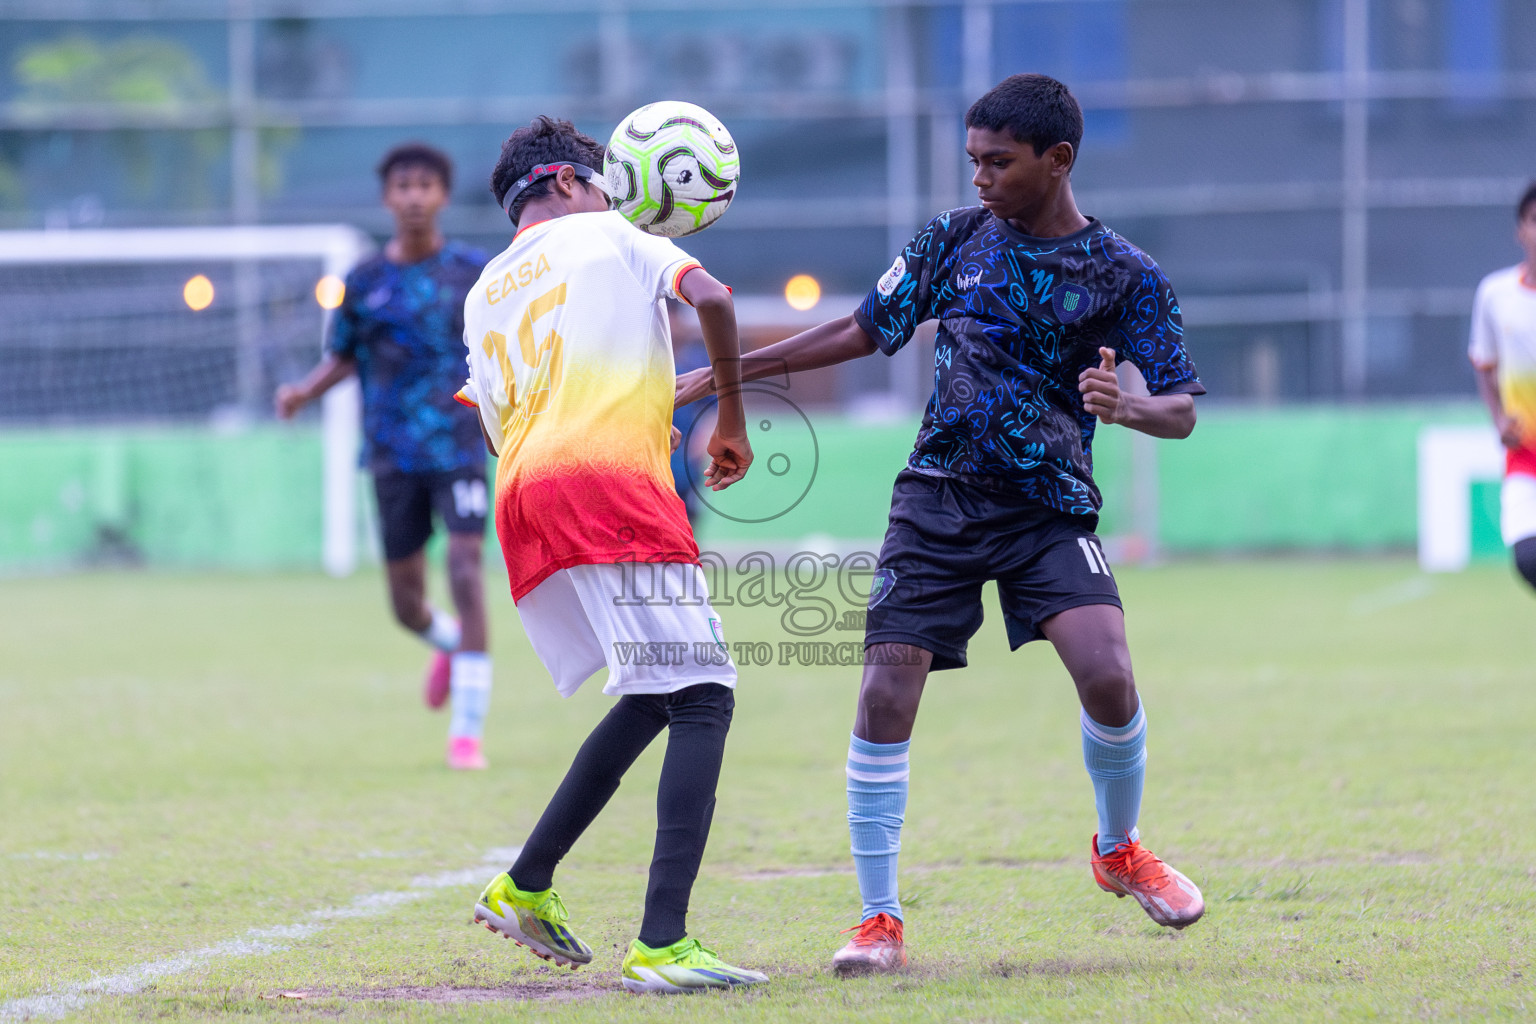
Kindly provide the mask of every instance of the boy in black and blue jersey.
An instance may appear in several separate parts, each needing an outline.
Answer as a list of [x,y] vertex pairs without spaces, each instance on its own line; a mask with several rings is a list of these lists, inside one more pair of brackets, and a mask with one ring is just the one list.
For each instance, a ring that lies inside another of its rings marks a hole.
[[[1090,851],[1093,877],[1107,891],[1133,896],[1156,922],[1181,929],[1204,913],[1199,889],[1140,845],[1137,830],[1145,757],[1145,718],[1133,678],[1118,590],[1095,533],[1101,500],[1090,469],[1095,422],[1117,423],[1158,437],[1185,438],[1195,426],[1194,395],[1205,392],[1183,344],[1178,301],[1153,259],[1076,207],[1069,180],[1082,134],[1082,112],[1065,85],[1041,75],[1016,75],[989,92],[967,112],[967,143],[981,206],[941,213],[912,240],[855,313],[743,357],[742,380],[824,366],[905,345],[919,324],[937,319],[934,387],[912,455],[895,481],[889,525],[872,585],[866,624],[866,663],[847,764],[850,833],[864,908],[858,934],[832,961],[840,974],[896,970],[906,961],[895,871],[908,779],[908,744],[928,672],[966,665],[966,643],[982,623],[981,587],[996,580],[1011,647],[1044,637],[1053,644],[1078,688],[1085,764],[1093,781],[1100,826]],[[1113,369],[1117,358],[1134,362],[1148,383],[1148,397],[1122,393]],[[700,372],[678,379],[678,405],[706,395],[710,377]]]
[[[444,237],[437,221],[451,194],[452,164],[447,154],[419,142],[391,148],[378,167],[383,203],[395,221],[395,232],[381,253],[355,267],[348,277],[323,360],[303,380],[278,387],[274,400],[279,417],[288,418],[354,373],[362,384],[364,464],[373,475],[390,600],[397,622],[436,649],[425,679],[424,700],[434,710],[448,701],[451,709],[447,761],[452,769],[484,769],[481,739],[492,683],[482,577],[482,547],[488,507],[485,454],[476,415],[451,397],[462,383],[466,347],[463,337],[463,304],[486,262],[482,251]],[[446,527],[449,586],[457,618],[427,601],[425,546],[433,531],[434,513]]]

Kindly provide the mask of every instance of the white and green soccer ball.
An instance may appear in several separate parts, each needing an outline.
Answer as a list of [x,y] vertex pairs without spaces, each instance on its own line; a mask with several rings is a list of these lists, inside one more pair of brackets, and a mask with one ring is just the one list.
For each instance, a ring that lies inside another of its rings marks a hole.
[[622,214],[640,229],[658,236],[679,237],[696,233],[719,219],[735,196],[739,180],[739,157],[731,135],[720,120],[698,105],[681,101],[662,101],[644,105],[622,120],[610,138],[604,171],[605,186]]

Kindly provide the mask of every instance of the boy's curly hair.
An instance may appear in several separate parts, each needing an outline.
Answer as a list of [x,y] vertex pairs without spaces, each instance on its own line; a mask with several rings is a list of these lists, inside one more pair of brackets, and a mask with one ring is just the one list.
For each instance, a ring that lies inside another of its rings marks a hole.
[[[507,193],[516,181],[537,165],[567,161],[585,165],[601,172],[606,154],[606,147],[580,131],[571,122],[541,115],[528,125],[517,129],[503,144],[500,157],[490,177],[490,188],[498,204],[503,204]],[[544,179],[528,187],[514,201],[508,213],[514,222],[519,220],[523,206],[531,199],[551,195],[553,186],[551,179]]]

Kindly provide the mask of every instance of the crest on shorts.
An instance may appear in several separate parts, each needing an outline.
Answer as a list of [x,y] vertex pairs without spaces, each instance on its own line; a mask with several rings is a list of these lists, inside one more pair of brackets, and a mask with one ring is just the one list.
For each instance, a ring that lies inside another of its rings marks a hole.
[[711,631],[718,649],[722,650],[727,650],[727,646],[723,636],[723,626],[722,622],[719,618],[711,617],[709,620]]
[[887,568],[877,570],[872,577],[868,608],[872,609],[887,597],[893,588],[897,580],[897,575],[893,570]]
[[1064,283],[1057,288],[1052,298],[1053,310],[1059,322],[1065,324],[1073,322],[1087,313],[1091,304],[1091,296],[1087,289],[1073,283]]

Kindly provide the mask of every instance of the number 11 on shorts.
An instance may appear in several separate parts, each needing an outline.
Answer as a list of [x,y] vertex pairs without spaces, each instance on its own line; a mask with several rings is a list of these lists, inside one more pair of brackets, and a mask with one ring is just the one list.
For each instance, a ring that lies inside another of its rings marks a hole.
[[1090,572],[1097,574],[1112,575],[1106,560],[1096,539],[1085,537],[1078,537],[1078,543],[1088,564]]

